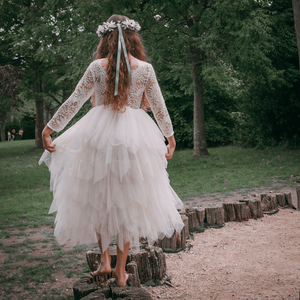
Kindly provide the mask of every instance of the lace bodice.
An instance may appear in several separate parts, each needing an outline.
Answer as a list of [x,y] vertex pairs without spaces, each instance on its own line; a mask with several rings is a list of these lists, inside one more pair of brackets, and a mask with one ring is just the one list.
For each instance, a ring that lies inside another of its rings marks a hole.
[[[95,92],[95,106],[103,105],[104,101],[104,95],[106,87],[106,69],[101,65],[102,59],[99,59],[92,62],[89,66],[70,97],[61,106],[47,125],[54,131],[61,131],[89,98]],[[138,66],[132,70],[132,83],[130,87],[130,92],[128,98],[128,106],[135,109],[139,109],[141,104],[142,97],[144,93],[150,105],[151,109],[158,124],[165,137],[169,137],[173,135],[173,130],[171,121],[153,68],[151,64],[138,60]]]

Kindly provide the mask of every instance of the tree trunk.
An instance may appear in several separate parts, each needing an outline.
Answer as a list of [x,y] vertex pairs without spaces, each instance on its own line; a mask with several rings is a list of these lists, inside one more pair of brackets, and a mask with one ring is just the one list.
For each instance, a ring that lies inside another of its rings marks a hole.
[[2,112],[0,121],[1,123],[1,141],[4,142],[5,140],[5,125],[6,113],[4,112]]
[[293,9],[294,17],[294,21],[295,31],[297,42],[298,53],[299,63],[299,71],[300,69],[300,0],[292,0]]
[[207,148],[205,131],[204,118],[204,92],[202,70],[202,66],[200,62],[202,57],[201,53],[199,49],[191,45],[190,49],[192,56],[193,81],[194,87],[194,152],[193,156],[197,157],[205,155],[209,155]]
[[36,116],[35,135],[35,148],[43,148],[42,133],[43,127],[44,129],[44,120],[43,116],[44,104],[43,99],[36,99]]
[[[42,131],[44,127],[44,99],[37,95],[36,100],[35,98],[36,108],[36,116],[35,135],[35,148],[43,148],[42,133]],[[39,94],[41,90],[40,87],[40,82],[37,82],[35,86],[35,93]]]

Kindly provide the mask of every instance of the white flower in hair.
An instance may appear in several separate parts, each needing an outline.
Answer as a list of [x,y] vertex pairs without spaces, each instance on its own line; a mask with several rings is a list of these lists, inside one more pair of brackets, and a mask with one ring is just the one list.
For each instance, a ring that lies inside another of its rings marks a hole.
[[96,32],[99,37],[101,37],[105,34],[106,30],[105,26],[101,25],[99,25],[97,31]]
[[[108,32],[110,32],[117,28],[117,24],[113,21],[109,22],[104,22],[103,25],[99,25],[97,30],[96,32],[99,37],[105,36],[104,35]],[[135,31],[139,31],[141,28],[141,27],[138,22],[137,22],[133,20],[128,20],[121,22],[122,26],[125,30],[128,29]]]
[[114,23],[113,21],[104,23],[106,26],[107,30],[111,32],[112,31],[116,28],[117,28],[117,26],[115,22]]

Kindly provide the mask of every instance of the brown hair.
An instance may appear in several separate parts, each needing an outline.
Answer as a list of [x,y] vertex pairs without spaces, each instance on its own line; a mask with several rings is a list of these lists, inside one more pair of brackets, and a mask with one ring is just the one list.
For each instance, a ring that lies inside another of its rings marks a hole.
[[[115,85],[116,67],[118,44],[118,30],[117,28],[111,32],[106,33],[100,40],[95,53],[94,52],[95,59],[108,58],[108,64],[106,70],[106,86],[104,106],[110,106],[115,110],[119,110],[128,105],[128,95],[130,86],[129,75],[124,54],[121,50],[120,70],[119,79],[118,94],[114,96]],[[128,29],[124,30],[122,27],[122,31],[126,47],[127,53],[142,61],[146,61],[148,60],[146,55],[144,46],[138,33],[135,31]],[[108,22],[114,21],[116,23],[125,21],[129,18],[125,16],[113,14],[107,21]],[[141,103],[142,108],[148,108],[149,104],[144,95]]]

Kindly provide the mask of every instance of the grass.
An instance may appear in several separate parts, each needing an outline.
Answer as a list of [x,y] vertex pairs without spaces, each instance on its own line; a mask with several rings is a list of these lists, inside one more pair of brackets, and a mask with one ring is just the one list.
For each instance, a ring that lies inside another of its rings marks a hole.
[[273,186],[279,183],[291,186],[297,185],[300,175],[299,165],[300,161],[300,151],[290,151],[283,149],[271,149],[267,150],[247,149],[235,146],[227,146],[225,147],[213,148],[209,149],[210,156],[195,158],[192,150],[177,151],[168,165],[168,171],[170,178],[171,185],[183,201],[187,200],[192,197],[201,197],[208,193],[217,193],[225,196],[230,195],[230,192],[240,190],[247,194],[256,187],[265,186],[263,187]]
[[[38,161],[43,151],[34,149],[34,140],[25,140],[4,143],[0,143],[0,253],[6,258],[0,268],[0,298],[9,299],[16,295],[18,299],[73,299],[72,291],[61,290],[52,288],[56,274],[61,273],[72,282],[72,277],[89,271],[85,258],[85,252],[96,245],[81,245],[65,251],[62,246],[58,245],[52,235],[52,230],[48,231],[42,226],[46,225],[53,228],[55,214],[48,215],[52,199],[52,194],[49,190],[49,172],[45,165],[39,166]],[[168,165],[168,169],[171,185],[183,201],[193,202],[192,197],[212,198],[221,202],[225,198],[232,195],[234,191],[246,196],[254,188],[271,186],[275,190],[281,188],[283,184],[292,186],[297,185],[300,177],[299,171],[300,151],[289,151],[281,149],[260,150],[229,146],[209,149],[210,156],[198,158],[192,158],[192,150],[176,151],[173,158]],[[36,234],[40,235],[40,239],[29,239]],[[10,238],[15,242],[5,243],[6,238]],[[38,254],[39,249],[43,249],[43,255]]]

